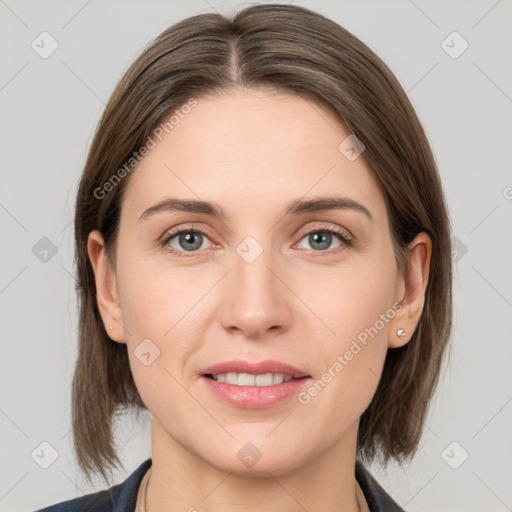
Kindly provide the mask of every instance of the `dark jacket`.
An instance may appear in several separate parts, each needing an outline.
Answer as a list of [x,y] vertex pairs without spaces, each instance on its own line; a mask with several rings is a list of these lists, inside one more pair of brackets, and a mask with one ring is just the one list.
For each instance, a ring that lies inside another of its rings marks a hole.
[[[153,462],[151,458],[145,461],[123,482],[105,490],[55,504],[36,511],[37,512],[134,512],[139,487],[144,475]],[[371,512],[405,512],[392,499],[359,461],[356,464],[355,475],[367,502]]]

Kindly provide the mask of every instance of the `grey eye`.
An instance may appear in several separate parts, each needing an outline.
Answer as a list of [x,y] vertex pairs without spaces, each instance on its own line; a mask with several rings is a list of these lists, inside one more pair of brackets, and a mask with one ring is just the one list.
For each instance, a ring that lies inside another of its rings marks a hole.
[[188,251],[186,252],[195,251],[201,249],[204,241],[207,240],[207,237],[201,233],[196,232],[192,231],[183,231],[173,236],[169,241],[169,243],[174,249]]
[[[314,231],[304,236],[301,241],[307,239],[308,244],[310,244],[310,247],[306,247],[307,249],[320,250],[324,250],[332,248],[331,246],[333,239],[333,235],[339,239],[341,239],[339,234],[326,231]],[[342,244],[340,242],[338,246]]]

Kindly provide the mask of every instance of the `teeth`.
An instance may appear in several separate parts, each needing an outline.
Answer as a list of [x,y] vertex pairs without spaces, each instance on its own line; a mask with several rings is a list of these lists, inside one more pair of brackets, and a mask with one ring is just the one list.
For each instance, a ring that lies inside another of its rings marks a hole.
[[269,386],[285,382],[292,381],[292,376],[279,373],[271,373],[256,375],[245,373],[228,372],[228,373],[213,375],[213,379],[221,382],[225,382],[229,384],[241,386]]
[[[273,384],[274,384],[274,375],[270,373],[268,374],[256,375],[254,378],[254,385],[259,386],[269,386]],[[280,382],[275,382],[277,383],[281,383],[282,381]]]

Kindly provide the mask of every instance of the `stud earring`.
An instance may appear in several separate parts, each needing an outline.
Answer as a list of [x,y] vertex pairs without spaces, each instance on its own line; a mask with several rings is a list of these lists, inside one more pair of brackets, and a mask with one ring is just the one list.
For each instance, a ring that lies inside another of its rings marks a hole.
[[398,329],[396,333],[398,337],[400,337],[402,339],[406,338],[406,334],[404,330],[402,329]]

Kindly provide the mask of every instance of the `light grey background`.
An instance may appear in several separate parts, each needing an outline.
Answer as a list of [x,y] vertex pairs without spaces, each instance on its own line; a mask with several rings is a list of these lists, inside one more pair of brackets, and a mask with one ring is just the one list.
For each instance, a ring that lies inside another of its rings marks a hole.
[[[76,187],[95,128],[105,104],[121,74],[151,39],[175,22],[191,15],[215,10],[226,13],[243,3],[199,0],[186,3],[175,1],[28,1],[0,0],[1,28],[1,186],[0,209],[2,260],[0,276],[1,324],[1,448],[0,511],[28,511],[105,488],[100,479],[96,488],[87,486],[75,465],[70,430],[70,386],[76,355],[76,307],[73,259],[73,211]],[[512,511],[511,365],[512,259],[512,148],[512,1],[298,1],[294,3],[319,11],[354,33],[382,57],[402,83],[418,113],[434,149],[449,205],[456,241],[455,317],[452,356],[436,394],[418,455],[404,470],[392,464],[386,474],[377,467],[370,468],[389,493],[409,511]],[[115,473],[119,483],[150,455],[149,414],[141,426],[128,416],[117,433],[118,447],[127,472]],[[59,43],[55,52],[44,60],[30,45],[45,30]],[[46,470],[36,453],[51,453],[46,441],[59,455]],[[51,246],[41,238],[46,237],[56,246],[57,254],[43,252]],[[470,45],[458,58],[453,58],[464,46],[464,39]]]

